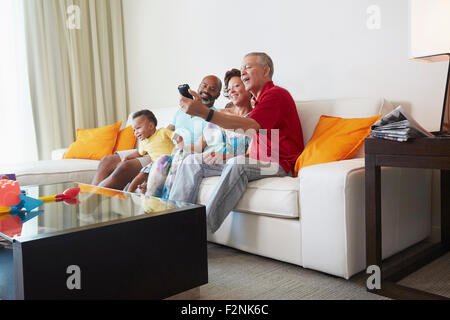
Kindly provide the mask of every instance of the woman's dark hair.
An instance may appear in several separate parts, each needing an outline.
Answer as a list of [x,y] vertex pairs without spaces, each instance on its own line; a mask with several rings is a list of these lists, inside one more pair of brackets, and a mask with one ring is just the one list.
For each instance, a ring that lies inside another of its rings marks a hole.
[[146,109],[138,111],[133,114],[132,119],[134,119],[138,117],[143,115],[147,117],[150,122],[151,120],[154,124],[156,128],[157,124],[157,120],[154,114],[150,110]]
[[234,68],[226,72],[224,79],[224,85],[225,83],[224,90],[224,96],[228,98],[228,84],[231,78],[236,77],[241,77],[241,73],[240,70]]

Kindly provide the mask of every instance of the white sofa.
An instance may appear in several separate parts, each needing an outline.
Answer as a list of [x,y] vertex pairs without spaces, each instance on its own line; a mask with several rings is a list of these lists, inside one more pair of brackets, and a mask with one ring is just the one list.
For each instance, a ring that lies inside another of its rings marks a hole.
[[[247,190],[235,209],[215,234],[208,233],[208,241],[213,242],[348,279],[353,275],[365,269],[364,159],[361,151],[358,158],[306,167],[301,170],[298,177],[268,178],[250,183]],[[391,168],[382,168],[382,195],[383,259],[430,236],[431,230],[431,172],[426,170]],[[25,163],[8,168],[1,167],[0,172],[15,172],[19,182],[23,185],[77,181],[89,184],[93,177],[99,161],[91,160],[61,159],[65,149],[54,151],[51,160]],[[339,99],[302,102],[297,103],[303,130],[305,146],[311,136],[321,114],[348,118],[367,117],[388,112],[394,108],[385,99]],[[205,178],[199,192],[198,203],[205,204],[219,177]],[[157,117],[160,127],[167,125],[177,108],[152,109]]]

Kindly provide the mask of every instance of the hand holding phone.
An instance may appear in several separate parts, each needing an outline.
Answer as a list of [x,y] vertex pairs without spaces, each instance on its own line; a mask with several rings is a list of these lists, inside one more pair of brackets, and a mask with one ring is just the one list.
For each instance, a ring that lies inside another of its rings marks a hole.
[[192,99],[193,99],[193,96],[189,93],[188,89],[190,88],[188,84],[183,84],[178,86],[178,89],[181,95],[187,98]]

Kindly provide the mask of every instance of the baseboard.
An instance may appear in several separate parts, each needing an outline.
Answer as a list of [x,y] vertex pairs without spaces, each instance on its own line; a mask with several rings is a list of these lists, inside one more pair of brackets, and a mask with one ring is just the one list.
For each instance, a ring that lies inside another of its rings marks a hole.
[[433,243],[437,243],[441,241],[441,227],[439,226],[432,226],[431,229],[431,234],[429,238],[427,240]]

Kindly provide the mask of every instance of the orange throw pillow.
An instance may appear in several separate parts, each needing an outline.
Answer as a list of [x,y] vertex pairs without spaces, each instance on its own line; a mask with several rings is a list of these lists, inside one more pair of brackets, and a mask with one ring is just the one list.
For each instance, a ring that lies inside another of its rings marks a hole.
[[136,141],[136,138],[134,134],[133,127],[129,126],[119,131],[116,144],[112,152],[134,149]]
[[106,156],[111,155],[116,142],[122,121],[115,124],[93,129],[77,129],[77,134],[76,141],[72,143],[63,157],[65,159],[73,158],[86,159],[99,160]]
[[355,155],[363,144],[366,137],[368,137],[371,131],[370,126],[380,119],[381,115],[367,118],[355,118],[347,119],[322,115],[316,127],[310,140],[301,154],[297,159],[294,170],[294,174],[296,177],[301,168],[312,165],[329,162],[350,159]]

